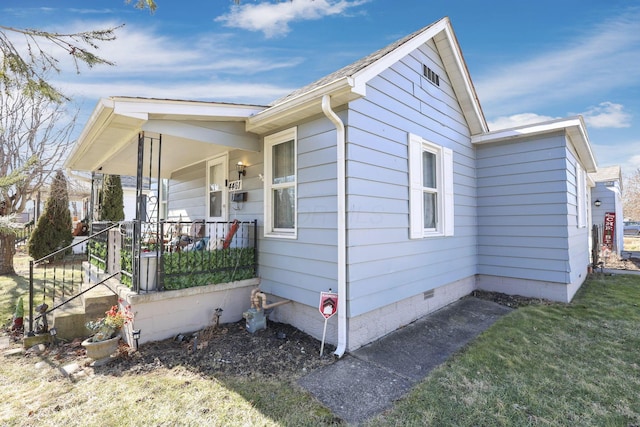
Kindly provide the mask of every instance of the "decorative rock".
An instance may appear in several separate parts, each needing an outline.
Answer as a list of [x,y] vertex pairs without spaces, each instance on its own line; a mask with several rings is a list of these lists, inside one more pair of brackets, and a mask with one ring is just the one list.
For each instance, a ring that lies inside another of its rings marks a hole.
[[32,352],[38,354],[42,353],[46,350],[46,346],[43,344],[36,344],[28,349],[29,352]]
[[62,372],[64,376],[68,377],[73,374],[80,369],[80,367],[78,363],[72,363],[67,365],[66,365],[61,368],[61,372]]

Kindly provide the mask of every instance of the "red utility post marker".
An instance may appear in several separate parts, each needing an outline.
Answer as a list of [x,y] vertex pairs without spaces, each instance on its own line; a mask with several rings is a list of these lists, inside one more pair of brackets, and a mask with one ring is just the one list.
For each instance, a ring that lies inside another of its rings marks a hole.
[[337,311],[338,301],[338,294],[332,293],[330,288],[329,292],[321,292],[320,298],[319,311],[325,317],[320,353],[322,357],[323,353],[325,339],[327,324],[328,319],[334,315]]

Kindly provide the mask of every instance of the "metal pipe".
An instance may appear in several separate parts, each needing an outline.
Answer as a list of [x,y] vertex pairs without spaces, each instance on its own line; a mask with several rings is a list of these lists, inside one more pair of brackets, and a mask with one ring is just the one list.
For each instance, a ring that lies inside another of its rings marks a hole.
[[347,345],[347,299],[346,276],[346,144],[345,127],[343,122],[331,108],[331,97],[325,94],[322,99],[322,109],[327,118],[329,118],[336,128],[337,162],[337,249],[338,267],[337,265],[338,296],[339,302],[337,311],[338,317],[338,344],[334,354],[339,358],[343,356]]
[[289,303],[292,300],[284,300],[269,304],[267,302],[267,298],[265,293],[261,292],[259,288],[256,288],[251,291],[251,308],[255,308],[257,310],[261,310],[273,308],[282,305]]

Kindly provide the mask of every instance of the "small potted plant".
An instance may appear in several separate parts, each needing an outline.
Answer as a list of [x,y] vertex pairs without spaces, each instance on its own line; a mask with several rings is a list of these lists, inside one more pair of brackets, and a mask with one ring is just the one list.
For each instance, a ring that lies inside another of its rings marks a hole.
[[81,343],[85,349],[88,357],[97,360],[108,358],[113,353],[117,350],[121,329],[133,320],[133,314],[130,309],[130,305],[122,305],[124,301],[120,299],[117,305],[112,306],[109,310],[105,312],[105,317],[85,323],[87,328],[93,334]]
[[23,302],[23,298],[19,296],[18,302],[17,300],[16,307],[14,312],[13,319],[12,330],[16,331],[20,331],[23,329],[24,307]]

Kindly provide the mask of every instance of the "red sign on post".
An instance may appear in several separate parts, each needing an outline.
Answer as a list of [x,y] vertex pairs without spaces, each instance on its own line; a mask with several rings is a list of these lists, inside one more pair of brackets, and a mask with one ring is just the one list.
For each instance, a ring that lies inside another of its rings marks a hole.
[[321,292],[321,295],[319,309],[320,313],[327,319],[333,316],[337,312],[338,298],[338,294],[329,292]]
[[615,231],[615,212],[606,212],[604,218],[603,242],[603,246],[608,248],[609,250],[613,250],[613,242]]

